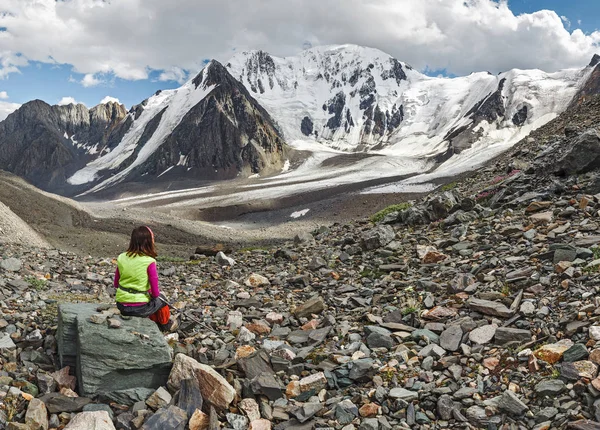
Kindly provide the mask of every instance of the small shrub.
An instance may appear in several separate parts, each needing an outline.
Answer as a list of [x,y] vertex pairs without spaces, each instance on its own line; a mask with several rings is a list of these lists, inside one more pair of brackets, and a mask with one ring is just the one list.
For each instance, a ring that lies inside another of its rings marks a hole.
[[411,207],[411,203],[406,203],[397,204],[389,206],[373,215],[371,218],[372,223],[376,223],[381,221],[389,214],[395,212],[399,212],[407,209]]
[[458,186],[457,182],[451,182],[453,183],[445,184],[445,185],[441,187],[441,191],[445,192],[448,191],[452,190]]
[[29,283],[32,287],[39,291],[44,289],[47,283],[48,282],[44,279],[39,279],[35,277],[32,276],[25,278],[25,281]]

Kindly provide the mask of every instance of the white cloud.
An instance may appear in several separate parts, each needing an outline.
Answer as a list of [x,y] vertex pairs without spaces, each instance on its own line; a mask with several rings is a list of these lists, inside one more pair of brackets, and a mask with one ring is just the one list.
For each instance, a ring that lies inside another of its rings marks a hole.
[[182,84],[186,81],[188,77],[188,73],[184,70],[178,67],[171,67],[170,69],[162,72],[159,76],[158,81],[175,81]]
[[57,104],[60,106],[72,104],[84,104],[84,103],[77,101],[72,97],[68,96],[64,97],[62,97]]
[[571,21],[565,16],[560,16],[561,19],[565,25],[567,29],[570,29],[571,25]]
[[97,84],[100,76],[109,74],[131,80],[147,78],[150,70],[164,71],[159,79],[184,79],[182,72],[200,70],[203,60],[213,58],[225,63],[235,50],[263,49],[277,56],[293,55],[306,45],[353,43],[378,48],[420,69],[443,70],[458,74],[487,70],[494,73],[512,68],[537,68],[552,71],[562,68],[584,66],[598,49],[600,32],[585,34],[579,29],[570,30],[556,13],[546,10],[514,16],[506,0],[446,0],[426,1],[404,0],[266,0],[259,1],[189,0],[170,2],[162,0],[122,0],[110,2],[96,0],[58,1],[52,0],[2,0],[0,25],[8,30],[0,33],[0,78],[17,71],[29,61],[74,65],[74,72],[85,74],[82,84]]
[[7,92],[5,91],[0,91],[0,99],[8,99],[9,97]]
[[86,74],[82,80],[80,81],[84,88],[96,86],[102,83],[103,81],[95,77],[94,74]]
[[106,103],[113,102],[120,103],[119,99],[114,97],[109,96],[105,96],[100,102],[100,104],[104,104]]
[[4,120],[8,115],[16,110],[21,106],[20,104],[7,102],[0,101],[0,121]]

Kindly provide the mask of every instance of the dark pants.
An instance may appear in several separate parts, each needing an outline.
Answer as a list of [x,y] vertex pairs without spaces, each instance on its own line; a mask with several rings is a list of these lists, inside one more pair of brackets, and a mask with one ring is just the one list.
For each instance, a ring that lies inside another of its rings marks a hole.
[[161,293],[160,296],[156,298],[152,298],[147,304],[136,306],[125,306],[121,303],[117,303],[117,307],[123,316],[129,316],[147,318],[154,314],[159,310],[166,306],[167,306],[166,297]]

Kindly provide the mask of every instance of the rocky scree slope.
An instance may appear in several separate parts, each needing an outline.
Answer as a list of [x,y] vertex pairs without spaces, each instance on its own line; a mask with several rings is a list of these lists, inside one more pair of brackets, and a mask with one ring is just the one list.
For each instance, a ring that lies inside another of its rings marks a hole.
[[[312,234],[299,236],[282,248],[235,252],[228,256],[193,255],[187,263],[160,262],[161,284],[182,318],[178,332],[169,336],[174,352],[214,367],[224,378],[214,388],[220,392],[235,392],[235,398],[220,410],[211,409],[206,398],[202,418],[227,428],[322,429],[434,429],[457,428],[600,429],[600,411],[598,281],[600,274],[600,192],[595,154],[600,154],[598,100],[591,100],[522,143],[510,154],[471,178],[441,190],[388,217],[378,226],[366,221],[320,228]],[[67,253],[5,245],[2,249],[0,298],[3,314],[0,324],[0,393],[5,421],[25,422],[28,417],[44,415],[54,428],[76,418],[86,400],[68,400],[73,394],[63,388],[48,412],[28,396],[59,390],[56,371],[53,308],[58,300],[110,302],[113,264],[109,259],[79,259]],[[178,422],[173,428],[205,428],[178,406],[177,387],[167,386],[136,406],[94,405],[113,414],[115,427],[155,429],[157,422]]]

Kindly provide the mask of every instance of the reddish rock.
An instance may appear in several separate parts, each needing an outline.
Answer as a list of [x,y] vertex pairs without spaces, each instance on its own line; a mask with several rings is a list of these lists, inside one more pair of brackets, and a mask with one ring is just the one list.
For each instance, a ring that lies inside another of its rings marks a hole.
[[378,404],[374,403],[370,403],[363,405],[359,410],[360,417],[361,416],[367,418],[377,416],[380,408]]
[[498,365],[499,363],[499,359],[495,357],[488,357],[483,360],[483,366],[490,370],[494,370]]
[[271,328],[265,322],[259,321],[255,321],[255,322],[248,324],[245,325],[246,328],[253,333],[258,335],[267,334],[271,332]]
[[453,308],[446,307],[442,307],[438,306],[424,312],[423,311],[422,317],[426,319],[437,320],[449,318],[453,317],[457,315],[457,310]]
[[564,340],[558,342],[554,344],[550,344],[544,345],[534,352],[535,357],[550,364],[554,364],[558,362],[562,357],[565,351],[569,349],[573,344],[573,342],[569,340]]
[[209,416],[204,413],[198,409],[193,413],[193,414],[189,422],[189,430],[207,430],[209,426]]

